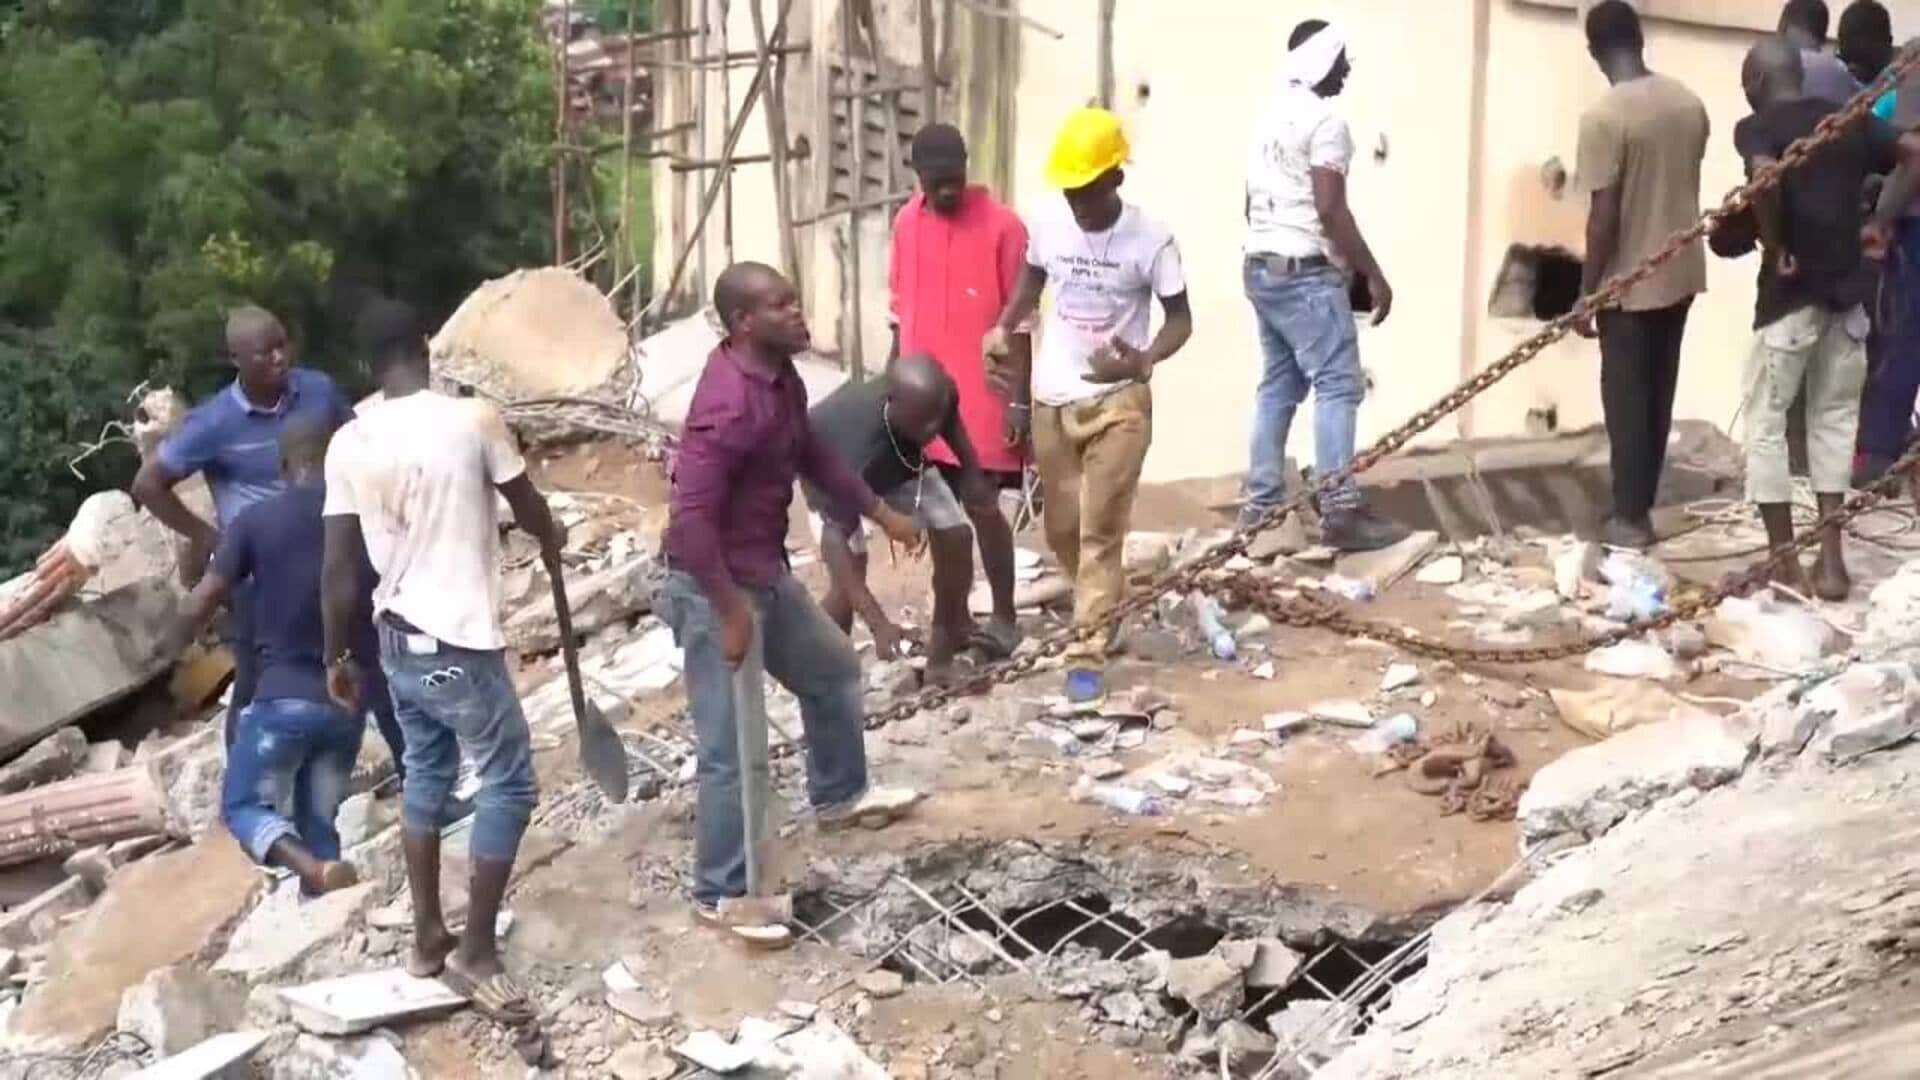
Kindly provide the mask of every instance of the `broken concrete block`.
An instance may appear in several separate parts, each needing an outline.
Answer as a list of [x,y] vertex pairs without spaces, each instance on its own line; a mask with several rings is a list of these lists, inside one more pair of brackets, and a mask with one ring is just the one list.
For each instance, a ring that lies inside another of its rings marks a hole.
[[1548,695],[1563,722],[1576,731],[1594,740],[1603,740],[1628,729],[1677,717],[1712,716],[1707,711],[1684,700],[1656,684],[1643,681],[1606,683],[1591,691],[1549,689]]
[[115,872],[106,891],[83,917],[54,941],[47,957],[47,980],[28,993],[11,1027],[12,1034],[66,1047],[88,1043],[112,1029],[124,991],[144,979],[149,972],[197,956],[240,915],[259,887],[261,875],[224,833],[180,851],[152,856]]
[[[755,1074],[803,1080],[888,1080],[890,1073],[868,1056],[846,1032],[829,1021],[818,1020],[810,1025],[753,1048],[752,1064]],[[742,1022],[739,1042],[749,1043],[747,1024]]]
[[1806,748],[1834,761],[1844,761],[1906,741],[1920,732],[1920,684],[1909,665],[1902,663],[1857,663],[1806,691],[1795,712],[1809,721],[1810,733]]
[[1237,1012],[1244,996],[1244,974],[1252,964],[1256,951],[1252,942],[1218,944],[1213,950],[1201,956],[1170,960],[1167,969],[1165,990],[1168,994],[1191,1005],[1207,1023],[1219,1023]]
[[667,1004],[642,991],[635,989],[611,990],[606,994],[606,1004],[614,1011],[644,1028],[657,1028],[671,1026],[676,1016],[674,1010]]
[[127,1080],[246,1080],[254,1075],[248,1064],[253,1055],[270,1040],[270,1033],[263,1031],[240,1031],[215,1035],[182,1052],[132,1074]]
[[229,1031],[243,1022],[246,1000],[246,987],[184,964],[157,969],[122,995],[117,1014],[117,1029],[135,1033],[160,1055],[176,1055],[221,1032]]
[[1464,560],[1461,556],[1449,554],[1432,560],[1421,566],[1415,575],[1416,581],[1426,584],[1440,585],[1444,586],[1457,584],[1464,580],[1465,568]]
[[414,1018],[449,1012],[468,1000],[438,980],[416,978],[399,969],[359,973],[280,990],[294,1023],[314,1034],[334,1036],[349,1035]]
[[15,752],[143,686],[171,663],[172,657],[159,655],[161,641],[176,619],[181,593],[168,576],[133,583],[99,598],[67,607],[45,622],[0,643],[0,685],[8,689],[0,701],[0,756]]
[[470,293],[434,336],[430,345],[437,376],[486,391],[489,396],[505,400],[558,396],[589,397],[616,381],[628,365],[629,343],[625,326],[603,293],[572,270],[550,267],[516,271],[485,283]]
[[1721,603],[1715,613],[1704,624],[1705,637],[1712,645],[1732,651],[1739,659],[1760,666],[1764,674],[1799,674],[1817,667],[1832,644],[1834,631],[1821,616],[1799,605],[1791,606],[1765,599],[1731,597]]
[[66,873],[85,882],[91,894],[96,895],[104,891],[109,877],[117,865],[109,856],[107,847],[95,846],[74,853],[63,862],[62,867]]
[[[588,576],[571,578],[566,582],[572,625],[576,638],[583,638],[604,628],[629,620],[650,611],[655,563],[650,557],[640,556]],[[549,584],[543,582],[530,603],[506,618],[503,629],[510,646],[523,652],[547,652],[559,648],[560,636]]]
[[232,973],[253,981],[270,980],[289,974],[321,946],[341,939],[360,922],[374,901],[377,883],[368,882],[303,901],[297,879],[288,877],[251,912],[233,934],[226,952],[214,966],[215,971]]
[[1663,681],[1679,677],[1680,669],[1673,657],[1657,644],[1643,639],[1629,639],[1595,650],[1588,655],[1584,663],[1586,670],[1619,678],[1649,679]]
[[80,847],[164,832],[166,823],[160,790],[151,769],[132,767],[107,774],[81,776],[0,797],[0,867],[52,856],[64,857]]
[[83,880],[70,878],[41,893],[25,904],[13,908],[0,918],[0,946],[20,949],[50,941],[64,916],[85,910],[95,895]]
[[1245,983],[1249,989],[1271,989],[1283,987],[1291,983],[1305,962],[1304,956],[1277,939],[1259,939],[1252,943],[1256,948],[1254,959],[1246,972]]
[[1231,1062],[1248,1065],[1265,1062],[1273,1053],[1276,1048],[1276,1040],[1271,1036],[1259,1031],[1242,1021],[1234,1019],[1224,1022],[1215,1032],[1214,1039],[1219,1053]]
[[1396,545],[1377,551],[1346,554],[1338,558],[1335,565],[1338,574],[1347,578],[1371,582],[1376,592],[1385,592],[1429,555],[1439,544],[1438,533],[1430,531],[1414,532]]
[[86,757],[78,771],[86,774],[110,772],[129,764],[131,753],[126,746],[117,740],[109,740],[89,745]]
[[872,969],[857,976],[855,982],[860,989],[876,999],[890,998],[898,995],[904,991],[905,985],[904,977],[897,972],[884,969]]
[[418,1076],[392,1042],[377,1035],[351,1039],[325,1039],[301,1033],[285,1051],[275,1056],[266,1075],[269,1080],[415,1080]]
[[[146,759],[156,770],[163,790],[170,832],[177,836],[198,839],[217,829],[225,758],[224,736],[225,712],[218,712],[193,733],[149,753]],[[137,762],[149,744],[144,742],[136,753]]]
[[72,776],[78,770],[86,755],[87,745],[84,734],[76,728],[65,728],[41,740],[15,759],[0,767],[0,794],[10,794]]
[[716,1032],[709,1030],[697,1030],[672,1048],[674,1053],[711,1072],[723,1074],[737,1072],[753,1062],[756,1048],[743,1047],[730,1042]]
[[1536,772],[1518,806],[1518,819],[1528,843],[1569,831],[1590,837],[1600,835],[1632,811],[1689,788],[1709,789],[1739,776],[1757,740],[1757,733],[1743,718],[1693,715],[1633,728],[1603,742],[1574,750]]

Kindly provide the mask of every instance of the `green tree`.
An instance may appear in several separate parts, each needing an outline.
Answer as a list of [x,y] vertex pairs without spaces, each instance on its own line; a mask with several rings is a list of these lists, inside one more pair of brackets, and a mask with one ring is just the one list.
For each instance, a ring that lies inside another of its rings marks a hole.
[[[435,317],[447,314],[479,281],[543,260],[550,248],[547,187],[552,138],[551,53],[540,29],[536,0],[0,0],[0,321],[28,332],[13,336],[13,354],[111,358],[112,386],[73,385],[73,394],[103,393],[105,402],[73,399],[74,412],[89,419],[142,377],[200,396],[228,375],[219,350],[223,311],[253,301],[281,313],[303,343],[307,362],[346,373],[347,328],[367,295],[404,297]],[[9,373],[0,390],[0,425],[48,416]],[[27,472],[64,470],[64,461],[18,459],[0,460],[0,487],[15,504]],[[62,443],[70,434],[57,426],[19,439],[26,452]],[[0,552],[30,524],[12,512],[0,521]]]

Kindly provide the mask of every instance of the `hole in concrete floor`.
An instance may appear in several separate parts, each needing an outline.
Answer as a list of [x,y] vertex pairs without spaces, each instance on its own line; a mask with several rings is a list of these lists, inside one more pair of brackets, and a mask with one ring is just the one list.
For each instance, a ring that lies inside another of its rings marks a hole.
[[1563,247],[1514,244],[1506,253],[1489,302],[1489,314],[1496,317],[1550,320],[1568,312],[1579,299],[1583,264],[1579,258]]
[[[1367,944],[1336,941],[1316,952],[1287,985],[1276,989],[1249,990],[1242,1018],[1259,1030],[1266,1030],[1266,1020],[1295,1002],[1337,1000],[1347,995],[1391,957],[1399,944]],[[1394,985],[1419,971],[1426,963],[1422,953],[1390,977],[1383,979],[1354,1002],[1358,1019],[1355,1031],[1365,1031],[1377,1009],[1383,1006]]]

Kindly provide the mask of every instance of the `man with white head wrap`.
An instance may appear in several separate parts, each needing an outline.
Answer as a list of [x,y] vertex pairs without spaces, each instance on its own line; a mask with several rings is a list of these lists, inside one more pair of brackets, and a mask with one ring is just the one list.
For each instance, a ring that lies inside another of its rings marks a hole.
[[[1387,319],[1394,294],[1361,232],[1347,202],[1346,177],[1354,149],[1350,129],[1331,105],[1350,71],[1345,38],[1337,26],[1311,19],[1293,29],[1275,92],[1256,128],[1247,160],[1245,288],[1255,312],[1265,367],[1259,387],[1241,526],[1256,524],[1285,499],[1285,447],[1295,411],[1311,390],[1315,397],[1316,475],[1327,476],[1348,467],[1354,454],[1357,411],[1366,390],[1345,271],[1364,279],[1373,303],[1373,323]],[[1392,545],[1407,535],[1405,528],[1370,514],[1351,479],[1320,498],[1324,543],[1342,550],[1371,550]]]

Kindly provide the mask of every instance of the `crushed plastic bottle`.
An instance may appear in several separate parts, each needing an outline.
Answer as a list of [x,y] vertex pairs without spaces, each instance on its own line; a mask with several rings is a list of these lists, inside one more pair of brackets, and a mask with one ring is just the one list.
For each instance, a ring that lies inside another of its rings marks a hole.
[[1638,557],[1622,552],[1613,552],[1600,563],[1599,572],[1609,584],[1607,617],[1619,621],[1642,621],[1657,617],[1667,610],[1665,585]]
[[1336,574],[1330,574],[1321,580],[1322,588],[1351,601],[1361,602],[1373,600],[1378,592],[1372,580],[1351,578]]
[[1166,803],[1160,796],[1140,789],[1118,784],[1096,782],[1084,776],[1073,787],[1071,794],[1076,801],[1099,803],[1122,813],[1134,816],[1164,816],[1167,812]]
[[1224,625],[1224,611],[1219,603],[1210,597],[1196,591],[1191,598],[1202,632],[1206,635],[1213,653],[1218,659],[1230,661],[1237,659],[1237,645],[1233,634]]

